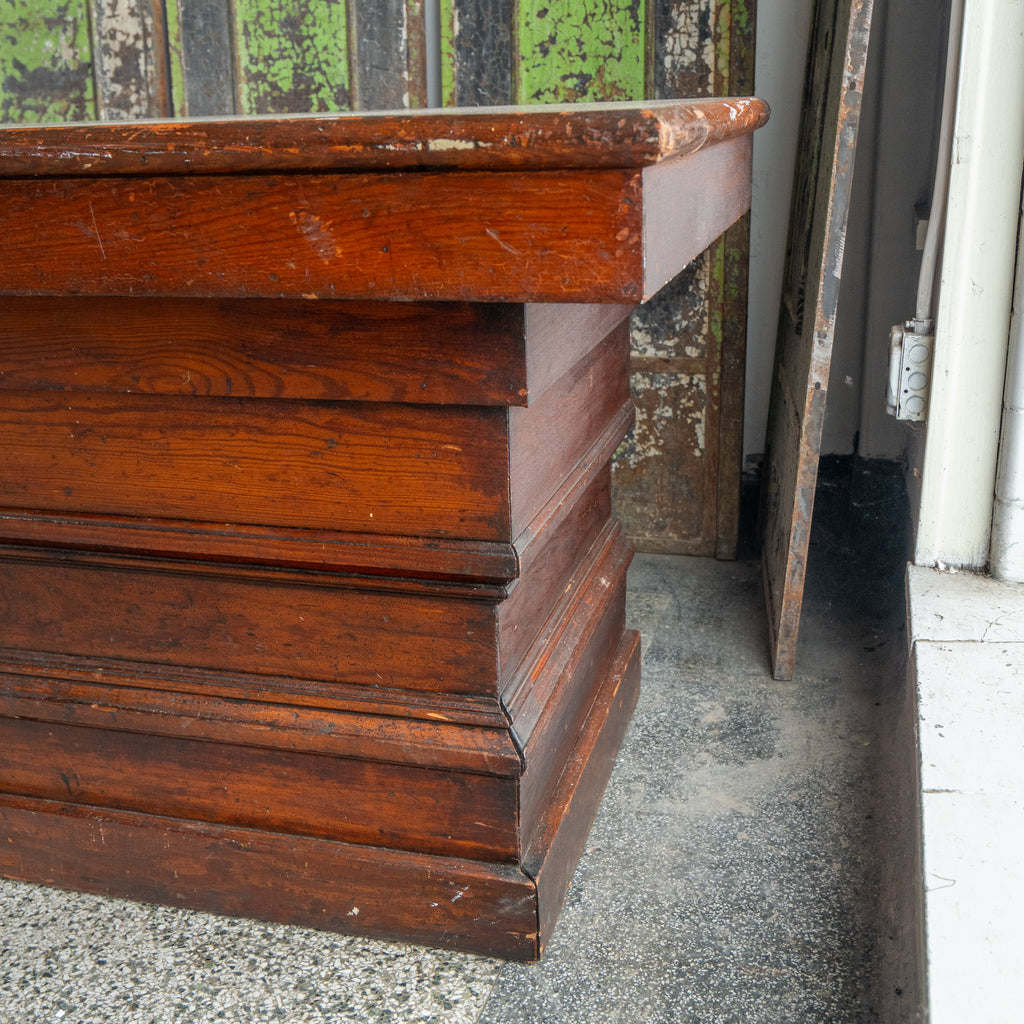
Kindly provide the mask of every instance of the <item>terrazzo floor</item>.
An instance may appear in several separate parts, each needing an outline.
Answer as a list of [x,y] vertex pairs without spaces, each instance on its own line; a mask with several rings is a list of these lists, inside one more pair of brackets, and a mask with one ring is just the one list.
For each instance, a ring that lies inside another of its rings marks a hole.
[[831,495],[826,481],[821,525],[816,526],[797,675],[791,684],[769,679],[759,567],[753,559],[727,563],[658,555],[638,555],[630,572],[629,623],[643,632],[644,660],[642,697],[553,938],[541,963],[525,965],[57,891],[20,883],[0,882],[0,1024],[216,1022],[351,1022],[523,1024],[598,1024],[656,1022],[831,1024],[875,1021],[883,942],[878,930],[879,836],[875,803],[886,782],[878,756],[883,720],[902,692],[902,564],[897,548],[877,542],[872,504],[892,508],[886,494],[861,485],[851,505],[842,480]]

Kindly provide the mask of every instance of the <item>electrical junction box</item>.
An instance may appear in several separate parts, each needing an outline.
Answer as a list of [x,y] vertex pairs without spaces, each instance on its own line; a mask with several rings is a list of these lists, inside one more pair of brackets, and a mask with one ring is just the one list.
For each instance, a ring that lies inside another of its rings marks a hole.
[[890,368],[887,401],[887,411],[898,419],[908,421],[921,421],[926,420],[934,338],[932,321],[908,320],[902,325],[893,326],[890,335]]

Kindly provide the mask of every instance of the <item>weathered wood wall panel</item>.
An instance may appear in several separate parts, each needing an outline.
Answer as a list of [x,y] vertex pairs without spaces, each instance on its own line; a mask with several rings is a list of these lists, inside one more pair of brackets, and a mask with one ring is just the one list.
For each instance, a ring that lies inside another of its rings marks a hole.
[[761,512],[762,571],[770,629],[773,673],[777,680],[790,680],[793,676],[833,342],[873,8],[872,0],[840,0],[817,11],[812,30],[797,152],[799,157],[790,216],[788,251],[770,405]]
[[167,54],[166,23],[159,0],[94,0],[92,11],[92,28],[98,117],[111,120],[168,116],[172,112]]
[[332,0],[233,0],[236,38],[238,107],[240,112],[261,114],[343,110],[351,107],[348,42],[348,19],[346,5]]
[[[639,549],[734,558],[738,531],[746,323],[746,281],[749,246],[749,223],[746,217],[663,289],[653,301],[639,308],[633,316],[633,396],[639,412],[634,435],[618,454],[615,466],[615,510]],[[650,89],[655,97],[737,95],[753,91],[754,4],[738,0],[675,0],[655,5]]]
[[88,0],[5,0],[0,35],[0,119],[6,122],[47,122],[96,118],[96,95],[93,69]]
[[230,12],[226,0],[165,0],[173,112],[175,116],[196,117],[236,112]]
[[582,3],[557,4],[544,0],[519,0],[517,7],[516,66],[515,84],[516,100],[522,103],[635,100],[645,98],[647,16],[645,0],[588,0]]
[[480,106],[508,104],[513,100],[513,0],[441,0],[442,72],[442,102],[447,106]]
[[349,27],[353,57],[352,107],[364,110],[384,110],[422,107],[426,105],[426,45],[423,0],[361,0],[349,7]]

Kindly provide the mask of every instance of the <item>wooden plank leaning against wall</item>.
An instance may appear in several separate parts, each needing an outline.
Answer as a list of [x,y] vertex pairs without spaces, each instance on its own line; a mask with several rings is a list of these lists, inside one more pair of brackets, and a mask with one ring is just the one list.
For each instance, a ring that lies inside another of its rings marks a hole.
[[[420,107],[427,105],[424,0],[0,0],[0,120],[47,121]],[[639,549],[731,557],[735,554],[739,511],[749,222],[746,217],[633,316],[631,370],[638,422],[615,462],[615,510]],[[753,92],[754,0],[586,0],[559,8],[541,0],[441,0],[443,103],[462,106],[748,94]]]

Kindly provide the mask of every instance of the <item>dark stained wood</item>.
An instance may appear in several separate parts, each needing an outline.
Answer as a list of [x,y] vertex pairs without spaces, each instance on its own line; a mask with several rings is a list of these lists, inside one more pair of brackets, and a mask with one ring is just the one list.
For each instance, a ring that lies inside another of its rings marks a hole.
[[831,356],[871,24],[872,0],[842,0],[837,4],[819,8],[811,39],[798,152],[802,155],[795,186],[770,408],[762,495],[761,528],[762,565],[769,622],[773,675],[785,681],[793,676]]
[[[585,176],[535,171],[528,180],[490,174],[278,177],[173,178],[35,181],[19,180],[6,183],[0,213],[7,240],[0,284],[9,294],[104,294],[213,297],[375,298],[624,303],[648,297],[749,206],[749,144],[740,139],[640,172],[600,170]],[[701,204],[680,204],[680,196],[699,183],[716,185]],[[646,212],[642,196],[648,187],[655,200],[674,203],[661,217]],[[225,218],[224,209],[238,210],[237,218]]]
[[1,640],[4,647],[73,656],[84,662],[114,654],[130,661],[221,671],[317,680],[325,690],[335,682],[372,688],[486,695],[498,693],[493,612],[486,601],[437,586],[433,594],[384,590],[377,579],[373,586],[342,586],[347,580],[279,570],[173,562],[29,549],[0,551],[3,573]]
[[627,630],[613,659],[580,737],[565,767],[553,796],[524,856],[524,867],[536,881],[540,916],[539,929],[542,950],[552,933],[585,843],[586,829],[579,826],[594,817],[614,765],[614,758],[637,702],[640,686],[640,638],[638,633]]
[[628,316],[629,306],[548,304],[395,303],[385,302],[319,304],[268,300],[136,300],[129,304],[113,298],[0,297],[0,390],[80,390],[127,393],[414,403],[517,406],[539,396],[585,353],[590,346]]
[[[764,112],[740,101],[710,111],[630,108],[569,114],[548,111],[502,147],[533,143],[540,159],[478,160],[487,131],[453,116],[438,168],[392,167],[367,118],[356,164],[320,142],[326,119],[270,119],[265,151],[233,149],[245,122],[223,124],[225,164],[189,171],[197,126],[111,128],[93,154],[117,172],[45,160],[6,180],[0,207],[6,228],[0,283],[0,870],[13,877],[518,958],[536,958],[548,938],[630,714],[639,678],[636,636],[624,631],[625,577],[632,549],[611,516],[610,460],[633,419],[628,390],[628,302],[669,275],[743,210],[749,191],[749,144],[724,123]],[[588,168],[572,161],[619,138],[632,163]],[[148,177],[128,134],[172,142]],[[433,122],[413,117],[390,120],[397,140]],[[286,136],[309,166],[287,166]],[[568,125],[564,141],[544,134]]]
[[589,586],[577,589],[571,596],[572,606],[560,617],[558,641],[551,645],[551,656],[542,664],[535,665],[515,694],[510,707],[517,739],[523,745],[525,769],[520,790],[521,833],[530,837],[548,809],[555,788],[592,707],[617,646],[610,640],[621,636],[624,629],[626,573],[633,552],[619,529],[597,544],[598,560]]
[[0,541],[112,553],[129,553],[165,558],[190,558],[200,549],[208,561],[269,565],[292,569],[307,569],[429,579],[458,579],[473,583],[498,583],[516,578],[520,561],[512,543],[336,531],[155,518],[58,513],[0,508]]
[[222,825],[201,823],[11,796],[0,796],[0,870],[6,876],[99,893],[250,917],[258,906],[261,919],[383,938],[404,935],[406,940],[475,950],[482,954],[530,961],[539,955],[537,896],[534,881],[514,865],[403,852]]
[[[239,417],[239,400],[188,396],[148,396],[36,391],[7,393],[0,409],[0,503],[9,508],[197,519],[203,521],[441,537],[451,535],[473,540],[508,540],[507,431],[505,409],[467,406],[445,407],[374,403],[325,403],[260,400]],[[423,493],[437,493],[436,508],[423,508]]]
[[269,749],[255,744],[221,743],[105,729],[5,718],[0,720],[0,786],[4,791],[32,797],[307,836],[352,843],[491,861],[514,861],[518,850],[516,775],[504,776],[403,766],[377,761]]
[[615,329],[565,376],[557,387],[552,387],[530,408],[509,410],[509,443],[512,450],[531,452],[530,461],[518,460],[511,465],[509,491],[513,533],[518,536],[538,514],[566,476],[583,458],[608,424],[617,418],[629,400],[627,374],[628,346],[627,328],[624,324]]
[[677,100],[622,104],[589,104],[348,114],[69,125],[5,126],[0,133],[0,177],[51,176],[254,174],[289,172],[393,170],[448,167],[463,170],[538,170],[639,168],[751,133],[768,119],[768,106],[753,97],[715,100]]

